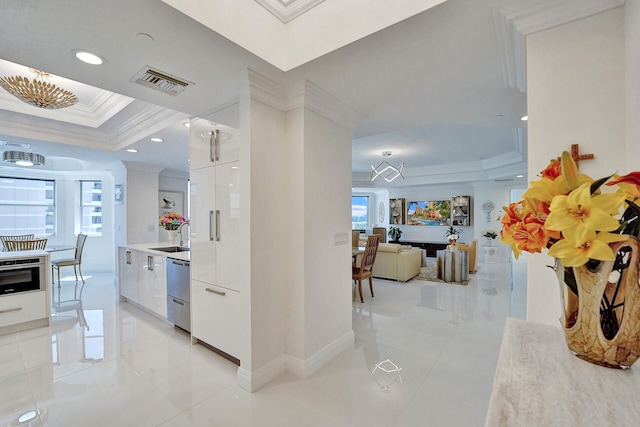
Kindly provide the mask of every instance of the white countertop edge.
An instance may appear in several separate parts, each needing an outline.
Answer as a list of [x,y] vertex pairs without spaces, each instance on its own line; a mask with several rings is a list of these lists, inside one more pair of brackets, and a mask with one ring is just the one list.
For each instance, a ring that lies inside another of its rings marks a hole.
[[166,252],[154,250],[152,248],[179,246],[178,244],[173,244],[169,242],[160,242],[158,243],[153,243],[135,244],[120,246],[122,248],[126,248],[139,251],[148,253],[154,255],[158,255],[179,260],[190,261],[190,251],[180,252]]

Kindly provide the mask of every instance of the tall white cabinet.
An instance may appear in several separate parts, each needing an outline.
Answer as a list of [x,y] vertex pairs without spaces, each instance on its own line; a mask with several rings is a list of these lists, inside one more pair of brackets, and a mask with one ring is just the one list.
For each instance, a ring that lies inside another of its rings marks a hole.
[[192,336],[239,360],[239,333],[233,329],[239,314],[241,285],[239,272],[243,267],[239,256],[240,242],[240,175],[238,119],[238,105],[236,104],[207,117],[191,120],[191,169],[190,174],[191,196],[191,306]]

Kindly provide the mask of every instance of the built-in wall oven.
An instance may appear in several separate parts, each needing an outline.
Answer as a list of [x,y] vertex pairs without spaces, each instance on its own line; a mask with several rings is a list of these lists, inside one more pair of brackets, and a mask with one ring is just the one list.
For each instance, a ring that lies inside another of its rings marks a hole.
[[9,258],[0,258],[0,295],[5,295],[23,292],[43,290],[46,285],[46,255],[31,257]]

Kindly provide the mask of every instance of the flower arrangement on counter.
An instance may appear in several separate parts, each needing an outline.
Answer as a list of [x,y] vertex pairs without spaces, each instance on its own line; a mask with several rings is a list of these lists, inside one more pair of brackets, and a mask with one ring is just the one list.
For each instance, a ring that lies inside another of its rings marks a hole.
[[167,230],[177,230],[181,224],[182,224],[186,221],[185,218],[175,212],[172,212],[167,214],[161,215],[159,218],[159,225]]
[[[638,238],[640,227],[638,219],[640,209],[635,203],[640,195],[640,172],[634,172],[620,177],[612,175],[595,180],[584,174],[579,174],[577,166],[570,154],[564,151],[560,160],[554,160],[541,172],[542,178],[533,182],[520,201],[510,204],[502,217],[501,242],[510,244],[516,258],[524,251],[531,253],[540,253],[543,248],[548,248],[548,254],[560,260],[564,267],[582,266],[591,260],[604,261],[615,261],[616,255],[608,244],[626,240],[629,234]],[[607,191],[607,187],[614,187]]]
[[498,237],[498,233],[496,230],[490,229],[486,229],[488,230],[483,231],[481,235],[481,236],[487,238],[485,239],[493,240],[497,238]]

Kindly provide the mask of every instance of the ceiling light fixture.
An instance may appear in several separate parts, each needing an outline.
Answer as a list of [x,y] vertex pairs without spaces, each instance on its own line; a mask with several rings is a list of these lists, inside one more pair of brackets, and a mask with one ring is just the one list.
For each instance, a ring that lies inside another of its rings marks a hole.
[[151,141],[156,142],[161,142],[165,141],[161,138],[157,137],[154,137],[150,138]]
[[127,149],[126,151],[130,153],[136,153],[139,151],[136,149]]
[[20,76],[0,77],[0,85],[7,91],[25,103],[44,109],[58,109],[72,106],[78,102],[78,98],[71,92],[57,87],[49,82],[50,74],[41,70],[30,69],[36,76],[32,82],[27,78]]
[[[370,181],[373,182],[376,178],[381,177],[387,182],[391,182],[400,177],[404,179],[402,173],[404,166],[404,162],[397,167],[393,165],[386,161],[382,161],[381,163],[374,167],[371,163],[371,169],[372,169]],[[385,151],[381,154],[385,157],[392,156],[392,151]]]
[[40,166],[45,164],[45,157],[39,154],[30,152],[14,151],[4,151],[3,154],[3,161],[15,164],[19,166]]
[[72,52],[76,58],[85,63],[92,65],[100,65],[107,61],[102,57],[98,55],[88,51],[82,50],[73,50]]
[[524,115],[526,116],[522,116],[521,119],[523,121],[528,121],[528,115]]

